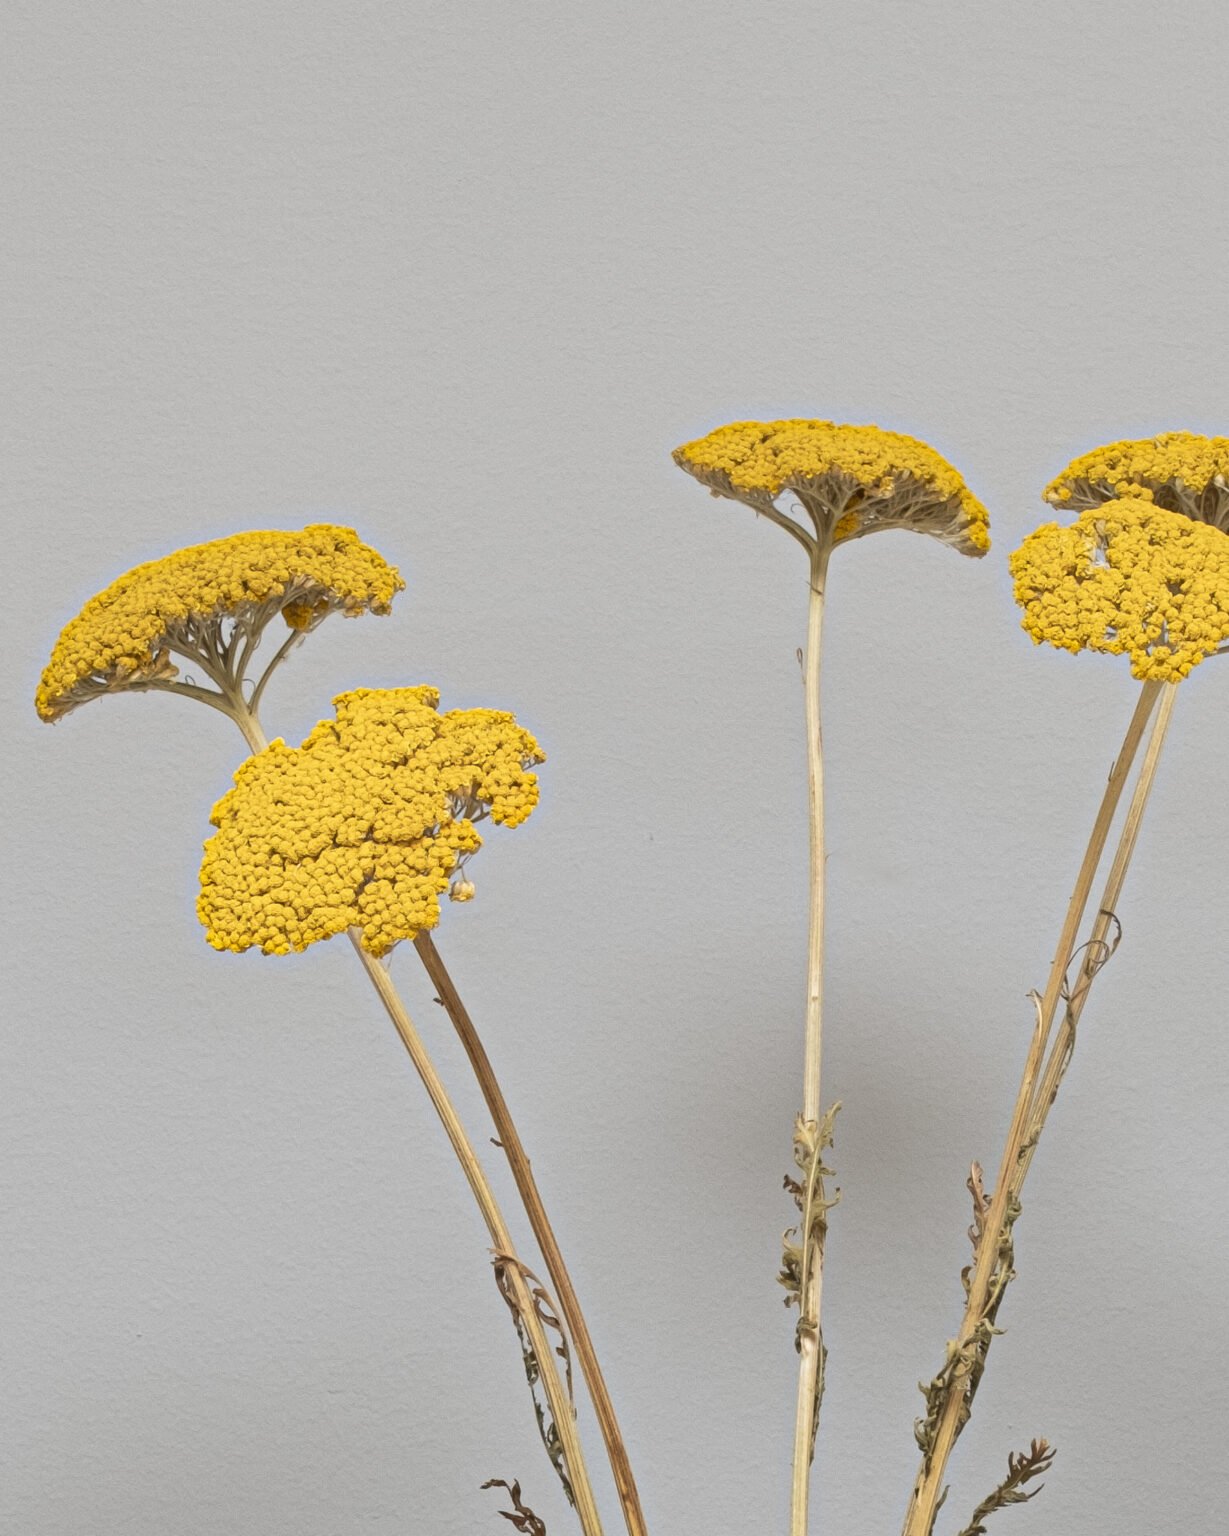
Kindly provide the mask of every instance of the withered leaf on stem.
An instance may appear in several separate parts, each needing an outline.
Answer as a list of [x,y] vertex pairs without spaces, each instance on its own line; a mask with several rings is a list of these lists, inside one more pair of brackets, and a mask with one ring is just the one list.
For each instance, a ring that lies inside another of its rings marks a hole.
[[535,1314],[543,1326],[557,1332],[559,1343],[555,1352],[564,1362],[566,1388],[569,1402],[574,1403],[571,1357],[567,1339],[556,1307],[540,1279],[522,1263],[506,1254],[497,1254],[492,1262],[497,1285],[511,1313],[521,1346],[523,1362],[541,1438],[570,1504],[575,1505],[574,1493],[559,1431],[547,1407],[538,1396],[538,1384],[541,1379],[541,1366],[524,1325],[522,1313],[509,1278],[509,1269],[515,1266],[529,1285]]

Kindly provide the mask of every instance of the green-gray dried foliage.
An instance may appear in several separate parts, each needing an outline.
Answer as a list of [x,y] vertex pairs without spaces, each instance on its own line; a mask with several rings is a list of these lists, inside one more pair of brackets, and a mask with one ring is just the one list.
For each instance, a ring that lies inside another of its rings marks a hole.
[[510,1267],[517,1266],[529,1287],[535,1314],[542,1326],[556,1333],[559,1339],[555,1352],[564,1363],[566,1388],[569,1402],[574,1402],[571,1356],[566,1336],[555,1305],[539,1278],[524,1265],[505,1255],[498,1255],[493,1262],[498,1287],[511,1312],[521,1346],[523,1362],[542,1441],[570,1504],[576,1504],[560,1433],[547,1404],[539,1394],[538,1388],[542,1375],[541,1365],[532,1344],[508,1274]]
[[1033,1439],[1028,1451],[1008,1454],[1008,1474],[991,1494],[977,1506],[969,1523],[958,1536],[985,1536],[986,1528],[985,1522],[991,1514],[1000,1509],[1030,1501],[1039,1493],[1044,1485],[1025,1492],[1025,1484],[1049,1471],[1056,1453],[1044,1439]]
[[[1008,1198],[1002,1227],[998,1238],[985,1307],[967,1338],[948,1340],[943,1365],[929,1383],[918,1383],[926,1402],[926,1413],[914,1423],[915,1438],[928,1464],[945,1402],[953,1392],[961,1395],[956,1431],[957,1437],[971,1415],[971,1406],[985,1368],[991,1338],[1003,1331],[996,1326],[997,1314],[1009,1283],[1015,1277],[1014,1262],[1013,1229],[1022,1209],[1019,1199],[1013,1195]],[[973,1202],[973,1221],[969,1231],[975,1261],[960,1272],[967,1299],[974,1265],[983,1243],[991,1239],[985,1225],[992,1199],[983,1188],[983,1173],[979,1164],[973,1163],[967,1184]]]
[[815,1392],[815,1410],[812,1416],[812,1459],[823,1393],[827,1353],[818,1319],[807,1306],[806,1300],[813,1267],[821,1266],[828,1225],[827,1212],[839,1201],[839,1189],[828,1199],[824,1180],[834,1174],[824,1161],[824,1153],[833,1143],[835,1117],[841,1107],[839,1102],[833,1104],[819,1123],[796,1116],[792,1152],[801,1177],[785,1176],[784,1187],[793,1197],[801,1218],[798,1224],[784,1232],[782,1260],[778,1281],[786,1290],[785,1306],[799,1305],[799,1317],[795,1332],[796,1349],[801,1352],[803,1340],[809,1333],[818,1341],[819,1359]]

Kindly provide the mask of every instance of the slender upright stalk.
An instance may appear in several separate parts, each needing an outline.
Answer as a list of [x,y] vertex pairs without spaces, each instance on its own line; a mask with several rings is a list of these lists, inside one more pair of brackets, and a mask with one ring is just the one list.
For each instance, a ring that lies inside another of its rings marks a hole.
[[[602,1536],[602,1527],[577,1430],[574,1407],[559,1372],[554,1351],[547,1338],[513,1241],[483,1170],[426,1049],[383,964],[362,947],[358,930],[351,929],[348,937],[396,1029],[442,1123],[482,1214],[520,1323],[536,1359],[538,1371],[559,1438],[566,1474],[584,1536]],[[269,745],[252,701],[245,700],[240,686],[226,689],[224,711],[234,719],[253,754]]]
[[606,1448],[629,1536],[646,1536],[647,1529],[625,1444],[581,1307],[535,1180],[531,1164],[482,1041],[429,932],[424,930],[414,939],[414,947],[454,1027],[473,1068],[550,1277],[556,1299],[588,1388]]
[[822,997],[824,941],[824,801],[820,683],[823,615],[829,548],[821,543],[812,554],[809,593],[807,639],[804,668],[805,713],[808,775],[810,905],[808,941],[803,1096],[803,1118],[818,1122],[821,1111]]
[[[804,665],[810,843],[810,895],[802,1119],[818,1138],[821,1118],[822,1011],[825,861],[822,738],[820,680],[823,611],[830,541],[822,536],[811,550],[807,638]],[[804,1206],[801,1237],[804,1252],[797,1335],[800,1358],[793,1445],[790,1536],[807,1536],[810,1473],[818,1424],[824,1350],[820,1320],[822,1295],[823,1228],[817,1229]],[[822,1160],[823,1148],[820,1144],[814,1156]]]
[[1021,1154],[1013,1178],[1013,1193],[1017,1194],[1027,1175],[1048,1112],[1055,1098],[1075,1044],[1076,1030],[1092,984],[1107,957],[1119,901],[1136,844],[1146,805],[1152,790],[1162,750],[1177,698],[1177,683],[1163,685],[1160,704],[1093,927],[1085,948],[1085,957],[1076,980],[1067,997],[1067,1003],[1046,1071],[1034,1096]]
[[[1106,941],[1156,769],[1177,686],[1145,682],[1116,761],[1114,762],[1072,895],[1044,994],[1035,997],[1036,1023],[991,1198],[977,1226],[977,1245],[960,1332],[948,1352],[951,1364],[905,1518],[903,1536],[931,1536],[950,1454],[966,1419],[984,1360],[998,1305],[1010,1274],[1004,1267],[1020,1193],[1040,1132],[1074,1044],[1074,1031],[1091,982],[1103,962]],[[1059,1004],[1063,1000],[1079,930],[1121,798],[1147,727],[1164,689],[1164,694],[1112,865],[1102,906],[1092,930],[1077,994],[1072,996],[1048,1059],[1045,1055]]]
[[580,1522],[586,1536],[601,1536],[602,1528],[582,1452],[572,1404],[558,1370],[553,1349],[547,1339],[508,1230],[485,1175],[445,1089],[384,965],[363,948],[356,929],[349,934],[360,960],[398,1032],[443,1125],[472,1190],[491,1237],[497,1259],[506,1261],[505,1272],[521,1321],[534,1353],[559,1439]]

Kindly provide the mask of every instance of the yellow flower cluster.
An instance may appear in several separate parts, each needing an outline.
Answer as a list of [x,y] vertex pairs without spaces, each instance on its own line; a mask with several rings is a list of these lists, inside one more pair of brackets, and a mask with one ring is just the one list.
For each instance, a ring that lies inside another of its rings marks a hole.
[[820,420],[795,419],[770,422],[739,422],[724,426],[674,451],[674,461],[717,494],[731,497],[764,512],[784,490],[794,491],[816,522],[817,536],[839,543],[882,528],[899,527],[930,534],[969,555],[982,555],[989,549],[988,514],[952,465],[922,441],[873,426],[840,425]]
[[[438,690],[426,686],[388,690],[358,689],[335,698],[336,720],[321,721],[298,749],[278,740],[237,769],[233,788],[215,805],[210,821],[219,830],[205,845],[197,912],[215,949],[241,951],[257,945],[266,953],[290,953],[358,926],[364,947],[377,955],[439,922],[439,899],[454,872],[482,843],[473,822],[487,817],[512,827],[526,819],[538,801],[537,779],[529,767],[545,760],[536,741],[507,713],[477,708],[438,714]],[[472,894],[472,886],[461,880],[462,900]]]
[[1035,530],[1009,558],[1016,599],[1024,609],[1023,627],[1035,639],[1075,653],[1083,649],[1130,655],[1133,674],[1140,679],[1179,681],[1229,637],[1229,535],[1139,497],[1126,497],[1086,510],[1071,527],[1047,524]]
[[1229,532],[1229,438],[1203,436],[1187,432],[1168,432],[1149,439],[1120,441],[1094,450],[1074,460],[1045,488],[1044,498],[1055,505],[1081,510],[1118,497],[1138,497]]
[[54,720],[76,706],[103,693],[177,675],[168,650],[191,647],[200,628],[226,619],[259,624],[280,611],[290,628],[309,628],[329,611],[388,613],[394,595],[405,586],[397,571],[349,528],[318,524],[298,532],[254,531],[186,548],[132,569],[90,600],[61,633],[36,693],[36,707],[43,720]]

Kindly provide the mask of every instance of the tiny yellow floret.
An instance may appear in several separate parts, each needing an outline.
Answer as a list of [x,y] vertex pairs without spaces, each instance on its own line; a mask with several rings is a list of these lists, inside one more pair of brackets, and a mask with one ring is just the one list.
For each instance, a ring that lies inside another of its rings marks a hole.
[[1125,440],[1100,447],[1075,459],[1045,489],[1043,498],[1055,505],[1075,512],[1121,497],[1138,497],[1229,533],[1229,437],[1210,437],[1176,430],[1143,440]]
[[132,569],[90,600],[61,633],[36,692],[36,708],[43,720],[52,721],[90,699],[119,689],[147,687],[176,677],[173,652],[201,655],[202,644],[221,644],[220,626],[228,622],[258,636],[263,624],[279,613],[292,630],[309,629],[330,611],[355,616],[364,612],[388,613],[394,595],[405,586],[398,572],[348,528],[318,523],[299,531],[254,531],[190,547]]
[[1023,628],[1035,639],[1075,653],[1083,649],[1129,655],[1136,678],[1177,682],[1229,638],[1229,535],[1137,496],[1109,501],[1085,511],[1072,526],[1045,525],[1035,530],[1009,558],[1016,599],[1024,609]]
[[474,823],[486,818],[513,828],[525,820],[538,802],[537,777],[529,768],[545,760],[537,742],[509,713],[468,708],[438,714],[438,690],[424,686],[387,690],[358,689],[335,698],[336,719],[320,722],[298,749],[277,740],[239,766],[232,789],[214,806],[210,822],[219,830],[205,843],[197,911],[212,946],[238,952],[257,945],[266,953],[286,954],[357,927],[364,947],[377,956],[439,922],[441,896],[456,874],[463,901],[474,893],[462,869],[482,842]]
[[792,419],[770,422],[739,422],[724,426],[674,451],[674,461],[717,494],[738,500],[762,512],[770,511],[783,491],[793,491],[815,524],[818,540],[838,544],[884,528],[902,528],[928,534],[966,554],[980,557],[989,549],[989,515],[951,464],[920,440],[873,426],[842,425],[822,420]]

